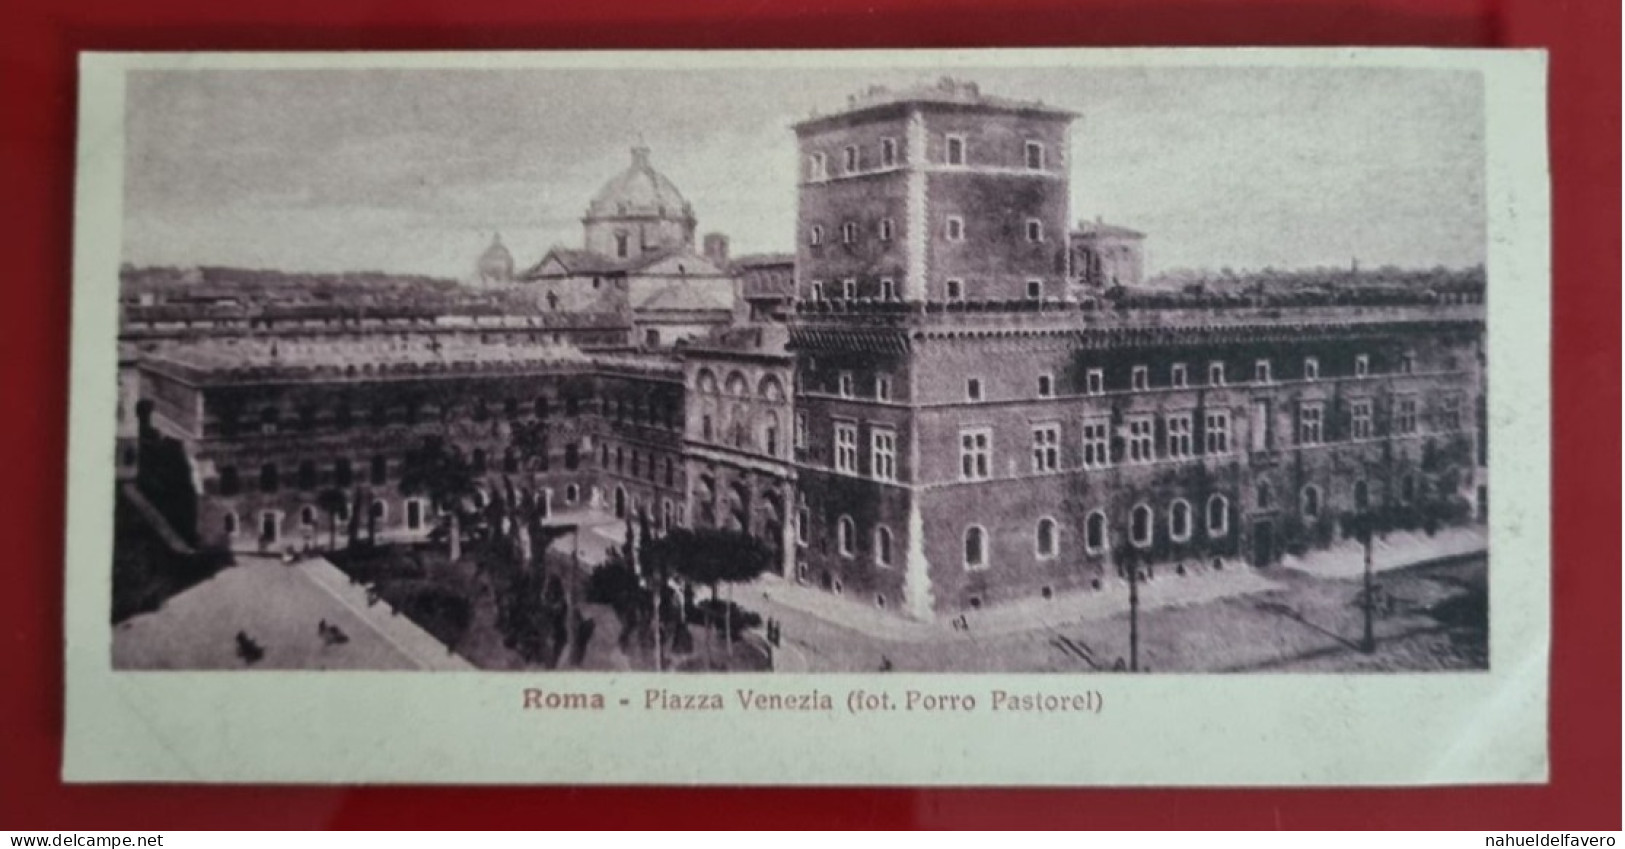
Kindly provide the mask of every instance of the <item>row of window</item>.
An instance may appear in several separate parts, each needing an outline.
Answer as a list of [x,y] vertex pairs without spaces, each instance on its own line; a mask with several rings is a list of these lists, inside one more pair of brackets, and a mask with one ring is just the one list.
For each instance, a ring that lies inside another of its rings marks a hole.
[[[374,404],[367,410],[367,424],[381,426],[396,422],[411,424],[419,422],[450,419],[456,408],[409,399],[397,406]],[[268,406],[260,408],[258,422],[260,433],[274,434],[284,427],[315,431],[319,424],[318,407],[309,404],[298,406],[293,417],[286,417],[280,407]],[[522,405],[518,399],[505,399],[500,406],[504,418],[517,419],[527,410],[535,419],[547,419],[550,413],[550,399],[538,396],[530,405]],[[356,411],[349,403],[340,403],[333,408],[331,421],[337,428],[346,428],[356,424]],[[240,428],[240,413],[233,407],[222,407],[219,412],[221,430],[229,436]],[[475,421],[488,421],[492,415],[492,406],[483,399],[475,402],[470,412]],[[579,414],[581,399],[567,395],[563,400],[564,414],[571,417]],[[605,412],[614,411],[614,418],[623,419],[634,409],[614,400]],[[665,412],[669,421],[675,422],[676,406],[671,404]],[[650,423],[654,422],[655,410],[652,404],[646,413]],[[641,401],[636,410],[643,413]]]
[[[1233,449],[1231,412],[1226,409],[1164,413],[1161,459],[1177,460],[1202,455],[1225,455]],[[992,477],[993,432],[991,428],[967,428],[960,431],[960,479],[981,480]],[[1124,439],[1118,457],[1127,463],[1148,463],[1157,460],[1154,414],[1126,416],[1120,432]],[[1081,427],[1081,468],[1103,468],[1113,464],[1112,439],[1114,434],[1108,416],[1083,420]],[[1038,423],[1031,427],[1031,470],[1035,473],[1060,472],[1061,422]],[[1326,441],[1324,402],[1300,402],[1295,443],[1302,446],[1320,445]],[[1354,399],[1349,403],[1348,432],[1349,439],[1370,439],[1374,434],[1371,399]],[[1390,432],[1397,435],[1415,434],[1418,429],[1417,397],[1401,396],[1394,400]],[[1441,400],[1440,428],[1446,430],[1460,429],[1460,397],[1448,396]],[[1254,450],[1269,448],[1267,429],[1255,431]],[[1202,427],[1200,443],[1193,429],[1199,414]],[[846,471],[837,453],[837,471]],[[842,425],[837,424],[838,444]]]
[[[809,284],[809,299],[815,301],[820,301],[837,299],[850,301],[862,298],[871,298],[883,301],[897,301],[899,297],[895,278],[883,277],[872,287],[863,286],[857,278],[848,278],[838,281],[838,289],[836,281],[811,280]],[[1025,280],[1024,296],[1027,300],[1037,301],[1046,298],[1046,282],[1038,277]],[[952,302],[964,301],[965,297],[964,281],[959,278],[948,278],[944,284],[944,298]]]
[[[313,505],[302,505],[297,512],[299,527],[309,534],[316,532],[324,519],[330,527],[336,523],[347,523],[350,519],[350,505],[347,501],[336,504],[338,508],[331,516],[319,517],[320,509]],[[410,532],[424,529],[432,508],[423,498],[407,498],[402,501],[404,512],[404,525]],[[275,542],[281,538],[283,511],[267,509],[259,512],[258,532],[262,541]],[[380,526],[388,521],[389,505],[387,499],[375,498],[367,506],[367,518]],[[228,510],[222,514],[222,530],[227,537],[235,538],[243,531],[237,512]],[[578,485],[571,483],[564,488],[563,498],[566,505],[574,505],[581,499]],[[545,517],[552,512],[552,490],[543,490],[539,499],[541,515]],[[488,503],[484,492],[476,488],[471,499],[476,510],[484,509]]]
[[[611,462],[615,472],[628,474],[632,477],[646,477],[651,483],[660,477],[661,460],[652,454],[645,455],[635,448],[629,452],[619,445],[611,449],[607,443],[600,443],[600,467],[607,469],[611,468]],[[663,462],[664,481],[667,487],[675,486],[675,462],[668,456]]]
[[[902,161],[902,149],[896,137],[881,138],[874,149],[852,143],[843,147],[840,160],[842,175],[855,175],[870,170],[894,168]],[[963,134],[946,134],[943,138],[943,165],[962,167],[969,165],[970,150],[968,137]],[[1027,170],[1042,171],[1046,166],[1046,151],[1044,143],[1034,140],[1025,140],[1023,147],[1023,165]],[[812,152],[808,160],[808,180],[821,181],[829,179],[832,175],[829,158],[825,152]]]
[[[964,215],[946,215],[942,220],[940,237],[949,242],[964,242],[968,236]],[[1044,222],[1037,218],[1026,218],[1021,231],[1027,243],[1042,243],[1046,240]],[[856,244],[860,241],[863,229],[858,222],[848,221],[842,223],[839,228],[840,243],[848,245]],[[876,226],[876,235],[881,242],[891,242],[896,236],[896,226],[894,218],[887,217],[879,220]],[[812,224],[808,231],[808,245],[816,247],[826,244],[827,234],[823,224]]]
[[[1105,368],[1090,368],[1085,371],[1083,395],[1099,395],[1107,393]],[[1181,362],[1169,365],[1167,384],[1158,384],[1156,388],[1189,388],[1190,384],[1188,364]],[[1131,391],[1147,391],[1153,388],[1150,366],[1137,365],[1130,367],[1129,386]],[[1213,361],[1207,364],[1206,386],[1228,386],[1227,362]],[[1036,397],[1045,398],[1057,397],[1057,385],[1053,373],[1041,373],[1036,380]],[[1271,359],[1259,359],[1254,362],[1252,383],[1271,384],[1274,380]],[[967,377],[965,385],[965,397],[969,402],[986,400],[982,377]],[[1311,356],[1303,358],[1300,376],[1302,380],[1313,381],[1321,379],[1320,358]],[[1359,378],[1370,377],[1370,359],[1368,354],[1357,354],[1352,361],[1352,376]],[[1414,374],[1415,355],[1405,354],[1398,361],[1398,374]]]
[[[504,474],[520,473],[523,463],[519,453],[511,448],[504,451],[495,465],[484,449],[474,449],[469,456],[469,470],[475,474],[484,474],[497,468]],[[306,460],[297,464],[292,486],[300,490],[313,490],[323,482],[316,461]],[[351,459],[341,458],[333,461],[327,481],[340,489],[356,483],[357,473]],[[264,493],[276,493],[283,485],[281,465],[267,462],[259,468],[257,490]],[[234,496],[242,491],[242,479],[235,465],[223,465],[218,468],[218,489],[221,496]],[[391,479],[389,458],[379,455],[371,458],[367,465],[366,480],[373,485],[383,485]],[[566,469],[574,470],[580,466],[579,448],[575,443],[565,444],[563,460]],[[536,454],[534,468],[539,471],[547,471],[550,465],[545,443],[542,450]],[[668,483],[671,473],[671,461],[667,460]],[[634,469],[638,461],[634,451]],[[604,462],[607,468],[608,456],[606,452]],[[617,461],[621,455],[617,449]]]

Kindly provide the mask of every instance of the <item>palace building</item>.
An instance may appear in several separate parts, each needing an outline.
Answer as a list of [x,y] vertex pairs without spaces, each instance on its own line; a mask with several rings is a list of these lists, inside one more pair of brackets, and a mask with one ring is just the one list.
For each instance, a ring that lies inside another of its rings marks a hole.
[[736,528],[768,541],[786,578],[917,619],[948,618],[998,603],[1099,589],[1129,566],[1261,568],[1343,539],[1350,516],[1374,511],[1417,526],[1481,521],[1488,495],[1484,436],[1484,281],[1481,270],[1383,281],[1375,271],[1309,286],[1144,288],[1144,234],[1100,221],[1074,225],[1068,199],[1072,111],[984,94],[973,85],[949,80],[913,90],[874,89],[794,126],[799,159],[795,253],[731,259],[720,235],[695,252],[696,214],[644,150],[588,204],[582,249],[555,248],[521,274],[498,240],[478,262],[480,287],[536,294],[535,307],[468,320],[437,314],[359,335],[318,323],[269,334],[241,327],[125,327],[134,379],[122,392],[137,408],[141,449],[181,456],[188,473],[153,482],[164,493],[188,488],[199,544],[244,549],[326,536],[317,494],[338,488],[384,539],[425,536],[435,520],[428,505],[399,487],[404,450],[436,435],[470,458],[485,498],[650,517],[657,528],[678,524]]

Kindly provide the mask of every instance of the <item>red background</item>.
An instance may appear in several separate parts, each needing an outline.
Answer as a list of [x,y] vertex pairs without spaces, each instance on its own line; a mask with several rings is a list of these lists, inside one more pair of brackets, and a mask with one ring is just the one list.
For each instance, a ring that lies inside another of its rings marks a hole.
[[[456,3],[337,0],[234,4],[211,0],[13,0],[0,15],[0,172],[5,198],[0,238],[0,352],[5,506],[0,523],[0,829],[320,827],[427,828],[699,826],[804,827],[1348,828],[1620,829],[1620,669],[1619,456],[1620,175],[1620,5],[1618,0],[1493,0],[1236,2],[1052,0],[802,0],[798,2],[614,0],[569,10],[527,0],[460,0]],[[530,789],[64,786],[59,778],[62,725],[62,576],[76,51],[85,50],[671,48],[1416,44],[1458,47],[1543,47],[1550,50],[1555,269],[1553,298],[1554,640],[1551,693],[1551,784],[1543,786],[1398,790],[1050,790]]]

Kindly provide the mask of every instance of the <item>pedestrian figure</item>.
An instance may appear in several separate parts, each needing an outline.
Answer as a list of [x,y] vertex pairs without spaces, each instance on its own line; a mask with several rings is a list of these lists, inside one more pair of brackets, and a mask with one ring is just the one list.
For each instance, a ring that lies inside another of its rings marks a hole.
[[893,664],[888,656],[882,655],[880,667],[880,672],[888,672],[893,670]]
[[237,655],[246,663],[251,665],[262,659],[264,655],[264,649],[244,632],[238,631],[235,638]]

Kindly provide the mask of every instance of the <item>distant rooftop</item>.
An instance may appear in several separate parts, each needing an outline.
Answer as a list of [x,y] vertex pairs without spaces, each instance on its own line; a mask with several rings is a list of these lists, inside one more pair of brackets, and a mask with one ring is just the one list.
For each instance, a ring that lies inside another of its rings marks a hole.
[[798,130],[808,128],[829,120],[871,110],[912,103],[1027,112],[1067,118],[1076,117],[1078,113],[1034,100],[1022,100],[983,94],[977,82],[944,76],[935,82],[894,89],[883,85],[872,85],[860,92],[848,96],[844,109],[829,113],[815,113],[805,120],[793,126]]
[[572,345],[556,343],[484,343],[461,339],[433,342],[369,340],[298,342],[257,339],[210,341],[170,348],[147,357],[149,364],[182,372],[195,379],[238,380],[360,378],[419,375],[440,372],[471,372],[549,369],[567,366],[609,368],[619,370],[665,372],[678,369],[675,363],[646,355],[588,354]]

